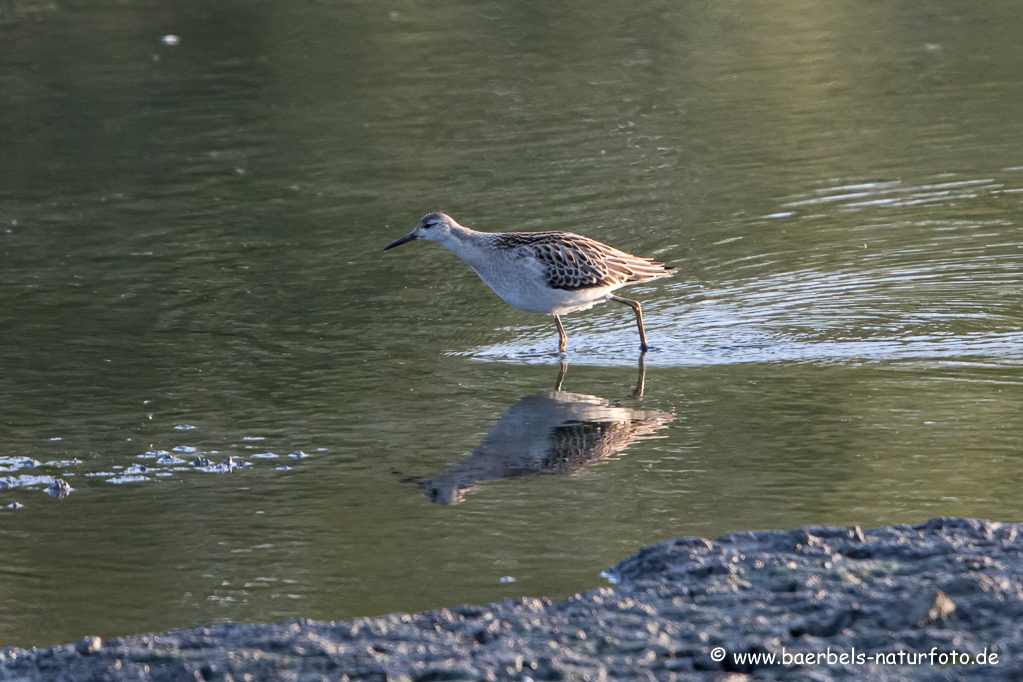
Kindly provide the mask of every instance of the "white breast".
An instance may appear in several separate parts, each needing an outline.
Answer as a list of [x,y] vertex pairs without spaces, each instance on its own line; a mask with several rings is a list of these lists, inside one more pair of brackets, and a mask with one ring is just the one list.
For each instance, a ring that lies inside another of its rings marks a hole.
[[576,290],[572,291],[552,288],[548,285],[546,269],[531,256],[506,255],[497,256],[471,261],[467,260],[470,266],[491,289],[508,304],[527,312],[551,315],[562,314],[587,309],[598,303],[606,301],[611,288],[607,287]]
[[544,282],[493,282],[483,279],[503,300],[511,305],[527,312],[551,315],[558,315],[587,309],[598,303],[606,301],[608,292],[604,289],[590,289],[571,291],[550,288]]

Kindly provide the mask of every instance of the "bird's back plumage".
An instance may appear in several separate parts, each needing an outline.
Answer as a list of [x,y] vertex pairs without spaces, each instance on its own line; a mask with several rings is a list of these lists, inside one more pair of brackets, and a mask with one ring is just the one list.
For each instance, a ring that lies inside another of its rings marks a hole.
[[493,234],[493,242],[496,247],[534,258],[546,271],[550,288],[571,291],[594,288],[619,287],[629,284],[652,280],[673,275],[676,269],[650,259],[632,255],[586,237],[568,232],[511,232]]

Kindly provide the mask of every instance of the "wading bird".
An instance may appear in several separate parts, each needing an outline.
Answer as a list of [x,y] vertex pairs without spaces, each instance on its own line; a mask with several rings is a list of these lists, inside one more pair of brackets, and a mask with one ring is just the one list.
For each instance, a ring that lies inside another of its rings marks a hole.
[[507,303],[523,311],[554,316],[559,334],[559,351],[564,353],[567,339],[560,315],[588,309],[599,302],[617,301],[634,309],[643,353],[648,347],[639,302],[614,296],[613,292],[622,287],[674,275],[675,268],[624,252],[581,235],[564,232],[480,232],[464,227],[444,213],[429,213],[421,218],[411,233],[384,248],[385,251],[414,240],[436,241],[446,247],[466,262],[493,291]]

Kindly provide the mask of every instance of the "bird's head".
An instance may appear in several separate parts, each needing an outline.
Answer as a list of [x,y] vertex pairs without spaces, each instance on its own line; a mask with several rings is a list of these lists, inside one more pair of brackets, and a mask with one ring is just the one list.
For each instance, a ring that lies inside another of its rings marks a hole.
[[423,240],[444,242],[451,234],[453,228],[458,227],[457,223],[447,215],[442,213],[430,213],[423,216],[412,231],[407,235],[384,248],[384,252],[412,240]]

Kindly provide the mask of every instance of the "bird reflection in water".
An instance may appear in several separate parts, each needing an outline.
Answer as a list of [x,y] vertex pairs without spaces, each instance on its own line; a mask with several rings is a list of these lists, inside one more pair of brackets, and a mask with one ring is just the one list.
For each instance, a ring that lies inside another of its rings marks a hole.
[[[432,502],[452,505],[464,502],[464,496],[482,482],[527,476],[573,474],[594,462],[611,459],[635,441],[659,437],[656,433],[675,419],[673,414],[657,410],[640,410],[622,406],[618,402],[595,396],[565,392],[560,389],[568,366],[562,363],[555,388],[527,396],[511,406],[466,459],[450,468],[446,475],[419,483]],[[638,383],[630,398],[642,398],[646,369],[640,358]]]

